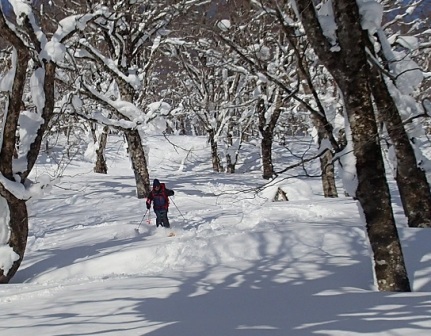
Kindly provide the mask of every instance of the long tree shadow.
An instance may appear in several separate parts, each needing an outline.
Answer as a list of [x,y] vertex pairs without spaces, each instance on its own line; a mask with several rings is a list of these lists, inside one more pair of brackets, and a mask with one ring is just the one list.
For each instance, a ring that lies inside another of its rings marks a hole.
[[[412,328],[417,330],[417,335],[427,332],[428,328],[420,326],[429,319],[425,313],[430,302],[426,295],[420,296],[373,292],[368,288],[357,288],[355,281],[349,283],[348,279],[355,279],[355,274],[370,273],[372,265],[369,257],[365,255],[354,255],[354,263],[347,263],[343,266],[333,260],[344,256],[333,256],[329,254],[318,262],[306,257],[295,260],[292,253],[289,259],[289,250],[295,242],[291,240],[279,247],[278,252],[254,263],[247,269],[235,269],[235,265],[223,267],[211,267],[185,280],[177,292],[166,298],[145,298],[135,306],[137,314],[146,321],[157,324],[160,328],[145,334],[154,336],[203,335],[211,336],[228,335],[257,335],[308,335],[317,333],[326,334],[376,334],[390,330]],[[268,247],[265,242],[265,237],[257,234],[256,241],[260,243],[261,252],[267,251]],[[358,250],[357,242],[351,238],[352,251]],[[317,273],[315,277],[310,277],[310,268]],[[215,278],[217,273],[221,274],[219,279]],[[289,273],[296,274],[290,278]]]
[[[282,238],[279,245],[275,247],[264,231],[253,233],[254,243],[260,259],[250,259],[248,267],[244,267],[244,260],[235,263],[235,246],[226,246],[225,254],[230,263],[211,265],[198,272],[184,271],[177,276],[163,277],[151,284],[157,286],[148,291],[146,277],[142,277],[142,298],[137,287],[127,288],[127,281],[121,290],[118,281],[114,287],[105,285],[97,289],[100,295],[89,298],[84,294],[65,304],[59,296],[45,312],[21,312],[31,318],[33,327],[49,329],[57,326],[57,331],[48,334],[58,336],[115,334],[120,335],[181,336],[187,335],[230,336],[279,336],[308,336],[313,334],[340,335],[377,334],[410,328],[417,335],[429,335],[429,298],[427,293],[382,293],[370,291],[372,279],[370,257],[365,253],[350,253],[333,255],[323,237],[312,244],[305,237],[281,227],[273,230]],[[110,246],[129,242],[130,238],[119,241],[109,242],[63,250],[49,250],[45,258],[22,273],[22,278],[31,277],[33,272],[38,272],[56,265],[63,268],[89,253],[94,256]],[[364,247],[364,233],[358,228],[344,237],[350,251],[362,251]],[[112,309],[102,310],[104,306],[115,307],[118,314],[113,320]],[[13,327],[18,332],[25,326],[20,324],[21,318]],[[4,318],[14,321],[16,317],[5,311]],[[73,292],[68,292],[69,297],[73,297]],[[76,294],[81,290],[77,285]],[[301,256],[298,251],[305,251]],[[79,332],[75,329],[79,324]]]
[[[62,269],[82,260],[108,256],[106,252],[113,247],[124,246],[135,243],[141,243],[145,240],[150,238],[150,231],[143,234],[135,234],[131,233],[129,237],[111,239],[94,244],[88,244],[77,246],[70,248],[63,248],[59,247],[55,248],[48,248],[42,251],[40,251],[38,257],[39,261],[33,263],[29,266],[20,268],[20,269],[10,283],[23,283],[27,282],[49,270],[52,271],[54,264],[56,269]],[[111,254],[116,254],[115,249]]]

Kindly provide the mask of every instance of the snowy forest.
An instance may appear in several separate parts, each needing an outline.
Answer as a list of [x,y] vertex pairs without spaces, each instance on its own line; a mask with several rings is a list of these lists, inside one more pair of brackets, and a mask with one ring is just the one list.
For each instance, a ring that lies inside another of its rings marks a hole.
[[[43,175],[31,180],[31,173],[41,152],[47,153],[60,146],[59,137],[68,140],[61,150],[58,174],[65,161],[72,161],[75,153],[89,147],[96,152],[94,171],[105,175],[108,170],[104,150],[110,134],[122,135],[125,140],[136,184],[136,198],[145,198],[151,188],[145,143],[147,129],[158,129],[165,134],[206,136],[210,145],[213,171],[222,174],[235,174],[237,160],[243,145],[257,139],[260,146],[262,179],[268,181],[287,172],[293,165],[276,172],[273,166],[272,148],[275,141],[288,147],[290,136],[313,135],[318,154],[306,159],[320,161],[322,188],[325,197],[336,198],[341,192],[356,199],[361,209],[373,255],[376,282],[380,291],[411,292],[391,203],[391,197],[385,172],[384,158],[388,157],[409,227],[431,228],[431,194],[428,180],[431,167],[421,150],[429,141],[431,102],[431,8],[429,0],[371,0],[169,0],[163,1],[131,0],[117,1],[3,0],[0,7],[0,283],[8,283],[18,270],[25,256],[29,223],[27,201],[40,196],[56,179]],[[342,178],[343,190],[337,189],[336,178]],[[294,166],[301,165],[305,159],[299,158]]]

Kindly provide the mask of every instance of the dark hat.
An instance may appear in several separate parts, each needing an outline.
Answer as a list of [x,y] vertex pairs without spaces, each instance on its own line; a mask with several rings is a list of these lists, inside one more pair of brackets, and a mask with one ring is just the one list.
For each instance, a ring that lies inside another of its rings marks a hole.
[[158,187],[156,186],[160,186],[160,181],[158,179],[154,179],[153,184],[153,188]]

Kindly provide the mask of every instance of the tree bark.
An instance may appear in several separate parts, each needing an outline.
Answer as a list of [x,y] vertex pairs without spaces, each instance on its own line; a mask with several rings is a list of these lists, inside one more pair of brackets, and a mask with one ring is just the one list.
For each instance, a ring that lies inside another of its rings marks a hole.
[[256,107],[258,115],[258,126],[260,133],[262,137],[261,144],[262,168],[263,171],[262,176],[265,179],[270,179],[274,176],[274,172],[272,156],[272,148],[274,136],[274,130],[281,114],[281,110],[282,100],[281,96],[279,92],[280,88],[276,88],[273,99],[270,103],[275,104],[273,112],[268,121],[266,115],[266,109],[268,108],[265,104],[264,100],[260,99]]
[[[321,145],[324,140],[328,141],[336,152],[341,150],[333,134],[333,128],[331,124],[327,119],[326,112],[313,82],[312,76],[310,73],[309,65],[306,57],[308,45],[307,41],[295,31],[296,27],[287,23],[285,19],[285,11],[288,11],[288,15],[293,15],[293,11],[288,8],[282,8],[276,5],[274,9],[275,16],[286,33],[286,38],[289,42],[293,50],[296,60],[298,68],[298,73],[301,78],[301,82],[305,93],[313,97],[316,106],[316,110],[307,104],[301,104],[311,112],[310,118],[313,125],[317,131],[319,150],[322,150]],[[322,184],[325,197],[338,197],[335,179],[334,165],[332,163],[333,152],[327,151],[320,160],[322,175]]]
[[28,217],[26,201],[15,198],[13,195],[9,194],[6,199],[8,206],[10,219],[9,217],[10,236],[8,244],[19,257],[6,274],[2,268],[0,271],[0,283],[8,283],[16,273],[20,266],[25,254],[28,232]]
[[221,164],[220,159],[218,152],[218,148],[217,143],[215,140],[215,136],[214,131],[215,130],[211,129],[207,131],[208,135],[208,141],[210,144],[211,150],[211,154],[213,171],[216,172],[222,172],[223,168]]
[[333,155],[331,151],[327,150],[320,159],[320,164],[322,171],[322,184],[324,196],[328,198],[334,198],[338,197],[337,187],[336,186],[335,179],[334,164],[332,163]]
[[135,178],[136,186],[137,197],[140,199],[147,197],[147,196],[151,190],[150,187],[150,182],[146,159],[143,147],[139,133],[137,130],[124,130],[124,132],[128,146],[129,153]]
[[[431,227],[431,193],[425,172],[418,165],[417,160],[409,138],[397,107],[391,96],[388,88],[383,77],[383,73],[378,70],[375,66],[370,66],[371,76],[372,74],[371,87],[373,92],[374,100],[379,112],[379,116],[381,120],[385,125],[395,153],[396,159],[396,166],[395,177],[403,207],[406,216],[410,227]],[[369,48],[373,47],[370,42]]]
[[[232,151],[231,150],[233,146],[233,144],[232,125],[230,123],[228,126],[228,131],[226,137],[226,153],[225,157],[226,159],[226,173],[231,174],[235,173],[236,164],[237,160],[238,154],[232,155]],[[238,148],[234,152],[238,153],[239,148]]]
[[368,66],[362,34],[361,21],[357,4],[355,0],[339,0],[332,2],[337,26],[337,34],[339,51],[335,51],[323,34],[313,5],[309,2],[301,1],[297,2],[298,10],[307,35],[318,56],[333,76],[343,94],[346,112],[352,133],[353,150],[356,161],[356,167],[358,183],[356,192],[356,196],[363,210],[369,239],[374,257],[374,268],[379,290],[384,291],[410,291],[410,286],[399,239],[392,210],[389,189],[386,179],[382,155],[377,132],[377,126],[372,105],[368,74]]
[[[6,113],[0,133],[2,137],[0,153],[0,173],[7,179],[16,183],[13,167],[13,161],[17,145],[16,143],[17,139],[16,134],[18,127],[19,116],[22,108],[22,99],[25,85],[28,63],[30,58],[28,49],[9,27],[5,21],[2,11],[0,9],[0,29],[3,37],[13,45],[17,53],[17,61],[14,78],[9,96]],[[18,260],[15,260],[6,274],[4,269],[0,269],[0,283],[8,283],[15,274],[22,262],[25,251],[28,233],[28,222],[27,209],[25,201],[18,199],[12,194],[0,183],[0,194],[5,200],[9,209],[9,222],[5,224],[10,228],[10,235],[8,243],[9,247],[19,256]],[[22,182],[26,176],[26,172],[20,172]],[[27,167],[31,167],[32,163],[28,162]],[[35,150],[37,148],[32,145]],[[28,152],[31,154],[32,150]]]
[[97,142],[98,146],[96,150],[96,161],[95,165],[94,170],[95,173],[106,174],[108,170],[105,157],[105,150],[107,142],[108,136],[109,127],[104,125],[102,133],[99,136],[99,138]]
[[274,133],[265,131],[266,132],[261,132],[262,137],[261,144],[262,166],[263,172],[262,177],[265,179],[271,179],[274,174],[274,172],[272,160],[272,150],[273,138],[273,134]]

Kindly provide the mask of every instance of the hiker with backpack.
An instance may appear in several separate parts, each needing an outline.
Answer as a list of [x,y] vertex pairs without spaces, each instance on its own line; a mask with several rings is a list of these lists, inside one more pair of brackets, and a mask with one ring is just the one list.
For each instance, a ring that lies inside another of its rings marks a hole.
[[169,204],[169,196],[174,196],[174,191],[166,188],[165,183],[160,183],[159,179],[154,179],[153,184],[153,188],[147,196],[146,205],[148,211],[151,207],[151,203],[153,203],[153,209],[156,215],[156,224],[157,228],[160,225],[166,228],[170,228],[170,224],[167,215]]

